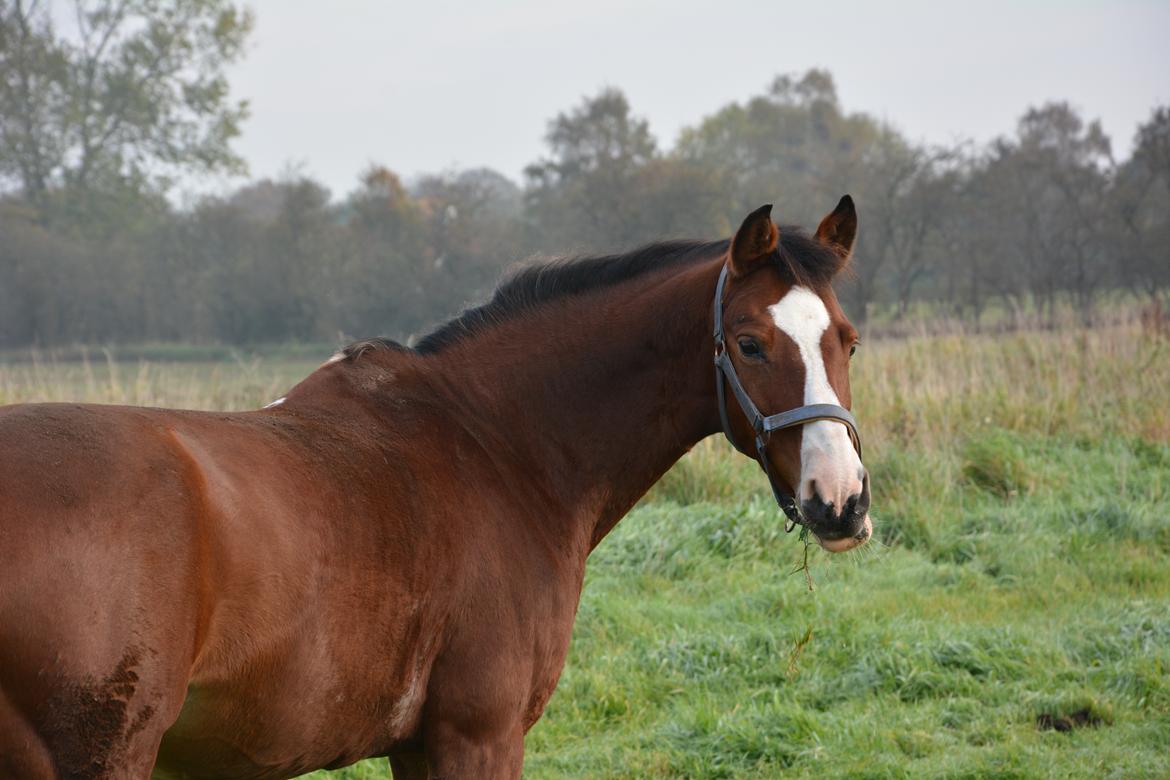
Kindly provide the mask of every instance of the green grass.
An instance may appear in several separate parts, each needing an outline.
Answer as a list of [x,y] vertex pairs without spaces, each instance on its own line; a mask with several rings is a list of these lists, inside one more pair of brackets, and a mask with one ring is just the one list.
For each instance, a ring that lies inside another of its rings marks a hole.
[[[638,508],[593,557],[567,671],[547,713],[529,737],[528,773],[534,777],[749,777],[775,774],[872,777],[1045,776],[1124,777],[1170,775],[1170,566],[1170,527],[1164,514],[1170,499],[1170,448],[1121,439],[1103,440],[1100,451],[1037,435],[1013,438],[1028,463],[1044,461],[1031,494],[1007,496],[972,482],[926,495],[899,495],[878,485],[876,518],[884,544],[843,558],[812,554],[813,592],[795,571],[804,555],[799,541],[782,533],[776,512],[762,496],[740,504],[655,502]],[[1040,716],[1065,717],[1085,709],[1100,725],[1062,733],[1037,728]],[[923,500],[931,502],[929,528],[907,531],[903,519]],[[923,455],[892,453],[904,469],[937,470]],[[987,433],[992,445],[1008,434]],[[884,458],[870,466],[881,475]]]
[[[800,568],[806,548],[784,525],[758,469],[715,439],[698,445],[617,528],[592,556],[567,667],[544,717],[528,735],[525,775],[533,778],[756,777],[1170,777],[1170,344],[1127,327],[1088,332],[929,337],[865,344],[853,369],[855,405],[873,478],[876,542],[843,557],[810,550],[811,591]],[[260,360],[196,366],[94,364],[87,373],[75,364],[0,366],[0,401],[37,397],[41,393],[219,408],[256,405],[278,395],[302,365]],[[323,777],[385,778],[386,762],[369,761]]]

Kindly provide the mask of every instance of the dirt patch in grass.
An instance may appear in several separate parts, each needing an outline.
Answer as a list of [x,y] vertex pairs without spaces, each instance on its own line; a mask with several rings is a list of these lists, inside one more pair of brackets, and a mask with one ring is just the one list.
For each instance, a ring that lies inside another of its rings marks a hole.
[[1064,715],[1058,715],[1050,713],[1041,713],[1036,720],[1038,730],[1045,731],[1069,732],[1077,728],[1090,727],[1097,727],[1103,723],[1103,719],[1088,708],[1083,708]]

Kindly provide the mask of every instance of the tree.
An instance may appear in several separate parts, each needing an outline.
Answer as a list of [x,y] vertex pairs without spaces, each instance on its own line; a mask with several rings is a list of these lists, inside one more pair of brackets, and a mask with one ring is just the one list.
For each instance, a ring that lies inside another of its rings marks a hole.
[[883,126],[880,133],[866,149],[855,171],[855,180],[849,187],[865,205],[864,228],[858,243],[855,284],[849,289],[848,298],[858,323],[866,322],[871,304],[878,298],[882,281],[888,285],[897,304],[897,317],[905,317],[915,290],[941,262],[939,244],[945,241],[943,231],[959,178],[952,165],[956,158],[955,151],[943,148],[929,148],[911,144],[892,128]]
[[348,218],[348,242],[337,279],[329,281],[336,303],[336,325],[349,335],[364,336],[386,333],[401,335],[415,332],[429,319],[428,278],[432,273],[434,256],[426,244],[422,210],[395,173],[381,166],[371,166],[361,177],[360,187],[349,196],[345,208]]
[[1001,254],[1004,227],[992,178],[984,175],[986,160],[980,151],[965,145],[952,150],[953,166],[949,174],[953,186],[944,205],[938,245],[940,278],[941,285],[937,293],[956,316],[969,317],[976,330],[980,327],[981,318],[987,304],[998,291],[997,281],[1003,265]]
[[641,167],[657,157],[656,143],[645,120],[633,116],[627,99],[619,90],[605,89],[596,96],[585,100],[569,113],[562,113],[550,122],[546,138],[552,155],[527,167],[529,212],[537,233],[536,243],[546,248],[572,246],[608,248],[630,245],[641,238],[637,226],[639,201],[632,185]]
[[847,115],[842,111],[832,77],[825,71],[813,69],[800,76],[782,75],[773,80],[766,92],[742,104],[734,103],[703,119],[696,127],[683,129],[676,152],[684,159],[703,163],[721,172],[724,181],[726,218],[733,224],[762,203],[774,203],[777,217],[792,224],[812,225],[845,191],[857,194],[858,168],[868,148],[877,141],[883,132],[880,124],[864,114]]
[[514,183],[496,171],[481,168],[422,177],[412,189],[421,210],[426,242],[431,259],[431,272],[425,278],[427,295],[439,319],[449,317],[461,308],[487,296],[504,268],[523,255],[523,194]]
[[1144,166],[1155,176],[1161,179],[1164,185],[1170,188],[1170,106],[1162,106],[1154,109],[1149,120],[1140,126],[1136,134],[1136,140],[1133,158]]
[[[1062,291],[1072,292],[1083,320],[1091,320],[1095,300],[1111,268],[1107,236],[1109,175],[1113,165],[1109,140],[1096,120],[1087,123],[1066,103],[1051,103],[1029,110],[1020,118],[1015,139],[1002,139],[993,146],[988,174],[1002,178],[996,190],[1004,218],[1004,238],[1017,243],[1014,252],[1005,246],[1005,257],[1014,257],[1024,271],[1023,280],[1052,323],[1057,294]],[[1006,279],[1019,278],[1019,274],[1005,274]]]
[[529,176],[539,181],[552,183],[574,179],[601,171],[637,167],[656,156],[656,143],[645,120],[632,116],[628,101],[620,89],[606,88],[595,97],[586,99],[568,114],[562,113],[550,122],[546,138],[553,157],[529,167]]
[[1149,120],[1140,126],[1136,134],[1134,154],[1119,168],[1111,195],[1113,208],[1118,217],[1117,241],[1120,245],[1119,255],[1125,283],[1132,289],[1158,303],[1164,294],[1170,294],[1170,233],[1170,107],[1159,107],[1153,111]]
[[16,182],[25,198],[44,214],[54,190],[80,194],[116,185],[138,189],[154,186],[165,188],[169,177],[180,171],[242,170],[243,162],[229,147],[246,113],[246,103],[230,100],[224,70],[240,56],[252,23],[251,15],[228,0],[72,0],[53,7],[37,0],[0,0],[0,176]]

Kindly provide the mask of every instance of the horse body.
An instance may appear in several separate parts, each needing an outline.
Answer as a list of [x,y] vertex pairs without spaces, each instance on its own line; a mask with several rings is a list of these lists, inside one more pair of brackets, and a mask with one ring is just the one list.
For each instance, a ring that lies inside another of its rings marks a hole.
[[[296,387],[279,406],[257,412],[225,414],[50,404],[8,407],[0,413],[0,517],[3,518],[0,619],[20,634],[4,633],[0,653],[6,659],[29,659],[0,671],[0,688],[31,733],[39,703],[62,685],[78,692],[64,707],[79,714],[87,706],[114,711],[103,756],[87,748],[61,768],[61,742],[90,727],[59,717],[55,728],[36,728],[46,753],[52,753],[63,775],[152,758],[163,776],[287,776],[372,755],[422,750],[424,711],[433,724],[432,744],[480,738],[486,733],[511,746],[541,714],[561,672],[584,573],[584,558],[640,491],[623,485],[632,461],[648,454],[630,452],[608,465],[619,479],[604,480],[605,465],[578,452],[599,437],[604,405],[584,408],[593,383],[607,380],[600,353],[584,370],[521,394],[541,350],[525,351],[536,359],[529,366],[500,365],[497,379],[458,349],[438,360],[389,349],[329,364]],[[59,587],[50,602],[77,608],[35,631],[17,611],[33,592]],[[510,406],[544,434],[518,443],[512,415],[486,416],[476,408]],[[16,551],[52,549],[53,562],[42,557],[22,567]],[[664,470],[689,442],[679,439],[656,459]],[[630,389],[612,393],[627,420]]]
[[[87,775],[155,753],[164,728],[175,722],[162,750],[162,766],[194,757],[210,776],[299,769],[301,760],[317,766],[344,754],[314,755],[314,747],[330,745],[298,711],[319,708],[327,701],[371,690],[355,679],[355,666],[369,661],[344,633],[359,620],[408,626],[413,618],[398,599],[362,599],[361,573],[392,565],[405,588],[418,559],[395,549],[392,529],[365,523],[337,524],[338,509],[361,511],[360,501],[312,466],[331,446],[302,428],[274,422],[271,414],[217,415],[112,408],[108,407],[17,407],[0,416],[0,437],[9,445],[0,461],[0,516],[5,519],[0,615],[7,630],[0,644],[6,662],[0,681],[7,698],[40,733],[61,774]],[[375,682],[408,666],[414,648],[404,641],[381,648],[384,657],[363,669]],[[19,611],[35,593],[55,607],[35,629]],[[342,740],[369,738],[369,722],[339,734]],[[351,474],[354,462],[334,457],[332,474]],[[81,738],[86,743],[63,762],[62,746]],[[32,562],[22,561],[15,553],[32,549],[49,551]],[[327,729],[345,723],[345,712]]]
[[[500,321],[430,354],[394,347],[352,350],[318,369],[271,409],[231,414],[73,405],[29,405],[0,409],[0,774],[41,777],[169,777],[284,777],[380,755],[390,755],[395,777],[517,777],[523,761],[523,736],[541,715],[564,665],[588,554],[645,491],[694,443],[720,428],[712,378],[709,306],[724,249],[678,267],[664,267]],[[799,431],[787,431],[776,465],[791,484],[799,484]]]

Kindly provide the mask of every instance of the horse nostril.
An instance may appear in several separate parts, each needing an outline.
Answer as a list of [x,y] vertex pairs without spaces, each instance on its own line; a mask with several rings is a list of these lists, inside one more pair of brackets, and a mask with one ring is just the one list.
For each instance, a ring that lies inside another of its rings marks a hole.
[[848,519],[854,514],[860,498],[860,494],[854,494],[848,498],[841,514],[842,519]]
[[[831,540],[856,536],[863,524],[868,511],[869,499],[868,491],[863,489],[858,492],[840,496],[839,500],[826,501],[824,496],[814,492],[802,502],[802,512],[809,528],[821,538]],[[815,486],[814,482],[810,480],[806,485]]]

